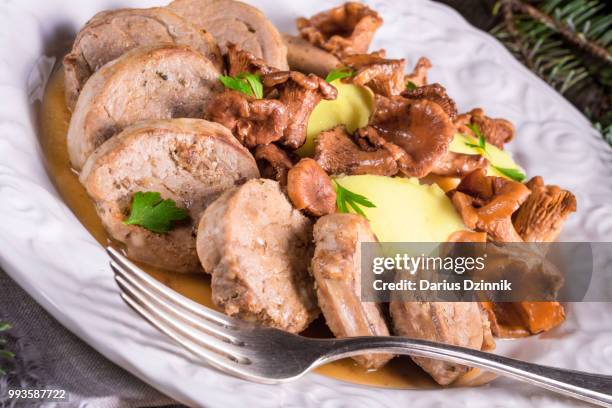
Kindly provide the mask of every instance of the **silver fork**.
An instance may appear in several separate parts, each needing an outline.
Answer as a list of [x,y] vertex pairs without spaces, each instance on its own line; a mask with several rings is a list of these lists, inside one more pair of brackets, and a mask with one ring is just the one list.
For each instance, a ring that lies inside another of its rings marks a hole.
[[112,267],[124,301],[157,328],[194,354],[220,370],[249,381],[271,384],[296,380],[312,369],[335,360],[364,353],[391,353],[430,358],[476,367],[538,386],[585,401],[612,408],[612,376],[599,375],[538,365],[471,349],[426,341],[394,336],[380,337],[358,337],[339,339],[312,339],[234,319],[196,303],[175,292],[148,275],[113,248],[107,247]]

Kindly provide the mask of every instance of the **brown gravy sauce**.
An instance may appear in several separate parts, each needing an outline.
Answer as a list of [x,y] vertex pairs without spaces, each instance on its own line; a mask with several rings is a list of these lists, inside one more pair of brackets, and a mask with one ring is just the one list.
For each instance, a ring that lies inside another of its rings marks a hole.
[[[64,93],[63,70],[59,69],[51,77],[46,90],[40,114],[40,141],[47,163],[47,168],[50,177],[64,201],[84,226],[100,244],[107,245],[110,241],[85,190],[79,182],[77,175],[70,168],[66,143],[66,138],[70,117],[70,113],[65,104]],[[374,371],[364,370],[351,359],[345,359],[331,363],[316,369],[318,373],[341,380],[353,383],[382,387],[409,389],[437,387],[436,383],[407,357],[398,357],[381,369]],[[208,307],[215,308],[211,300],[210,278],[204,274],[177,274],[148,266],[139,265],[152,276],[183,295]],[[303,334],[307,336],[323,338],[332,336],[321,316]]]

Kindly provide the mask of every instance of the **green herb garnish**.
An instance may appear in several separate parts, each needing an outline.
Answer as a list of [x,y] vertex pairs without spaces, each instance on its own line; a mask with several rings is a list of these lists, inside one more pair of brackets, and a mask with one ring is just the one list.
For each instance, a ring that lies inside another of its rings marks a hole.
[[406,84],[406,89],[409,90],[414,90],[418,88],[418,87],[415,83],[411,81],[407,81]]
[[[0,358],[3,359],[11,359],[15,357],[14,353],[8,350],[2,349],[0,349]],[[0,332],[6,331],[10,329],[11,329],[12,326],[8,323],[4,322],[0,322]],[[0,367],[0,376],[6,375],[7,373],[4,369]],[[0,339],[0,345],[3,346],[8,342],[4,339]]]
[[130,215],[128,219],[124,220],[124,224],[131,225],[137,225],[156,233],[165,233],[169,231],[173,222],[183,220],[188,218],[188,212],[184,209],[177,207],[175,202],[170,199],[162,200],[159,192],[137,192],[133,198]]
[[360,207],[361,206],[369,208],[375,208],[376,206],[364,196],[358,194],[350,191],[343,187],[336,181],[334,180],[336,188],[336,202],[339,212],[344,213],[349,213],[349,207],[353,209],[356,213],[362,216],[367,219],[367,217],[363,211]]
[[492,168],[509,178],[513,180],[518,182],[522,182],[526,179],[526,175],[519,170],[518,169],[510,168],[505,168],[492,165],[491,166]]
[[353,76],[354,72],[349,68],[345,67],[345,68],[336,69],[329,72],[325,79],[326,82],[330,83],[334,81],[334,80],[341,79]]
[[249,96],[253,96],[258,99],[263,99],[263,85],[259,75],[245,72],[240,74],[235,77],[227,76],[223,75],[219,78],[223,85],[227,88],[235,90],[245,94]]
[[[473,143],[465,142],[466,145],[473,148],[477,148],[481,149],[485,156],[489,156],[486,147],[486,140],[479,127],[477,124],[468,124],[467,127],[471,129],[474,134],[478,139],[478,144]],[[500,173],[509,178],[515,181],[523,182],[527,176],[518,169],[499,167],[492,164],[491,163],[491,167]]]
[[477,138],[478,140],[478,144],[470,143],[466,142],[465,144],[470,147],[476,148],[480,148],[484,151],[486,152],[486,140],[484,136],[480,130],[478,125],[476,124],[468,124],[467,127],[472,130],[472,131]]

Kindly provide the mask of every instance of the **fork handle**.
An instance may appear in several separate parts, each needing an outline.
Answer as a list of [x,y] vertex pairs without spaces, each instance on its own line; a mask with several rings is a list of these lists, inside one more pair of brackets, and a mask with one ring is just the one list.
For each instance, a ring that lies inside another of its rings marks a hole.
[[318,361],[318,365],[353,355],[369,353],[388,353],[430,358],[452,363],[457,363],[479,368],[522,381],[562,394],[598,405],[612,407],[612,376],[600,375],[571,370],[562,369],[530,363],[477,350],[427,341],[394,336],[388,337],[358,337],[329,340],[316,340],[321,343],[324,356]]

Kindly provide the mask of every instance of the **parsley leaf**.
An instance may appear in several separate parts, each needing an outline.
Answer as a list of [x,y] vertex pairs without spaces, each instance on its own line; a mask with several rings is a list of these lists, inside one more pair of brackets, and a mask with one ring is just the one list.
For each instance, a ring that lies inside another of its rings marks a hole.
[[133,198],[131,210],[129,217],[123,223],[127,225],[138,225],[153,232],[160,233],[165,233],[170,230],[172,222],[182,220],[188,218],[187,210],[176,207],[176,203],[170,199],[162,200],[159,192],[136,192]]
[[406,89],[411,90],[417,89],[418,87],[415,83],[411,81],[407,81],[406,84]]
[[492,168],[511,179],[518,182],[522,182],[526,179],[526,175],[519,170],[514,168],[507,168],[491,165]]
[[12,326],[8,323],[4,323],[0,322],[0,332],[3,331],[5,331],[11,329]]
[[219,78],[223,85],[227,88],[235,90],[250,96],[254,96],[258,99],[263,99],[263,85],[259,75],[246,72],[240,74],[235,77],[223,75]]
[[353,76],[355,74],[350,68],[346,67],[344,68],[336,69],[329,72],[325,79],[326,82],[330,83],[334,81],[334,80],[341,79]]
[[337,195],[336,200],[337,207],[339,212],[344,213],[349,213],[349,207],[353,209],[353,211],[367,219],[367,218],[360,206],[371,208],[375,208],[376,206],[364,196],[358,194],[350,191],[343,187],[336,181],[334,180]]
[[248,73],[243,73],[238,76],[241,79],[245,79],[248,83],[254,94],[257,99],[263,99],[263,85],[259,75]]
[[[514,168],[506,168],[497,166],[490,164],[492,168],[507,177],[515,181],[519,182],[523,182],[527,176],[518,169]],[[471,143],[465,142],[465,146],[466,145],[473,148],[481,148],[485,156],[489,155],[486,149],[486,141],[478,125],[476,124],[468,124],[467,127],[471,129],[474,135],[478,137],[478,144]]]
[[470,147],[479,148],[486,150],[486,140],[479,127],[477,124],[468,124],[467,127],[472,130],[474,134],[478,139],[478,144],[468,143],[466,142],[465,144]]

